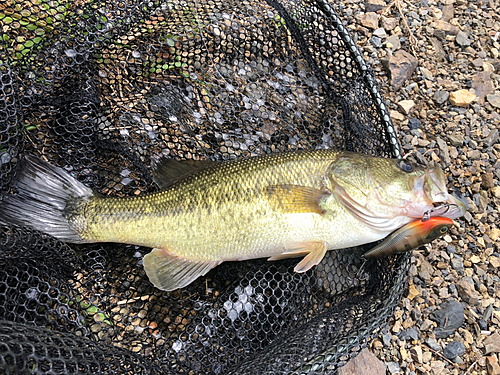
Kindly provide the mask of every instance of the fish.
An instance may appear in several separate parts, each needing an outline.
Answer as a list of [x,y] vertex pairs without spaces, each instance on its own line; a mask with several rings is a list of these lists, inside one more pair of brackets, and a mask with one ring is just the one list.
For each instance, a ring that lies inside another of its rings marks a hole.
[[[95,192],[61,168],[29,155],[21,161],[16,185],[17,193],[9,195],[0,205],[0,221],[34,228],[69,243],[113,242],[149,247],[153,250],[143,257],[143,267],[151,283],[160,290],[170,291],[185,287],[223,262],[262,258],[273,261],[288,258],[303,257],[294,268],[295,272],[306,272],[320,262],[328,250],[342,249],[381,240],[395,230],[428,214],[453,219],[465,214],[465,204],[447,192],[444,173],[438,168],[427,168],[402,160],[383,158],[356,153],[320,149],[269,154],[222,162],[182,161],[159,157],[152,164],[153,178],[160,188],[159,192],[121,198],[104,196]],[[450,207],[444,214],[438,208],[441,204]]]
[[453,220],[443,217],[431,217],[426,220],[421,219],[411,222],[398,229],[385,238],[385,240],[371,249],[362,256],[366,259],[380,258],[403,253],[428,243],[446,234],[454,224]]

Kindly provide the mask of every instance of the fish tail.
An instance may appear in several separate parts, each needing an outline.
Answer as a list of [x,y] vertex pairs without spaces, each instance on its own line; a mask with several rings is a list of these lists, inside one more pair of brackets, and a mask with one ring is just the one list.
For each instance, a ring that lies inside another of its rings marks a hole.
[[30,227],[49,234],[66,242],[79,243],[86,242],[70,222],[67,215],[68,209],[77,202],[91,198],[95,195],[93,191],[71,176],[64,170],[35,157],[28,156],[21,161],[19,176],[15,184],[18,193],[6,197],[0,204],[0,222]]

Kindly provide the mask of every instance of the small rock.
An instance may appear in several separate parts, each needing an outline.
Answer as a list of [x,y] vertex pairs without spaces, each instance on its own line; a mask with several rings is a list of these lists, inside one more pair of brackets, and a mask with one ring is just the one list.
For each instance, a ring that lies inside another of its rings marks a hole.
[[431,28],[432,26],[435,30],[434,35],[439,38],[442,39],[449,35],[456,35],[459,33],[460,29],[456,26],[452,25],[447,22],[440,20],[436,20],[431,23]]
[[365,3],[365,11],[368,12],[375,12],[375,13],[383,9],[386,5],[386,3],[382,0],[366,0]]
[[495,268],[500,268],[500,257],[494,256],[490,256],[489,260],[489,264]]
[[434,331],[436,338],[445,338],[452,334],[463,324],[464,320],[464,308],[462,304],[454,300],[451,300],[443,303],[440,309],[433,312],[430,317],[438,323],[438,327]]
[[372,12],[367,12],[367,13],[360,15],[356,17],[362,26],[369,28],[374,30],[378,28],[378,16],[376,13]]
[[396,362],[388,362],[387,365],[387,370],[392,374],[397,373],[401,373],[401,369],[398,363]]
[[386,365],[381,361],[367,348],[364,348],[359,354],[359,355],[351,359],[346,365],[339,369],[337,373],[340,375],[355,375],[359,374],[380,375],[386,375]]
[[463,47],[470,46],[471,43],[469,39],[468,40],[468,35],[464,32],[463,31],[459,31],[457,34],[456,38],[456,42],[461,46]]
[[482,180],[482,187],[485,189],[490,189],[494,187],[495,186],[494,184],[493,173],[489,172],[490,173],[486,173],[481,176]]
[[483,342],[484,347],[485,351],[485,354],[496,353],[500,352],[500,336],[497,331],[495,333],[487,337]]
[[500,366],[496,357],[497,356],[490,356],[486,357],[486,364],[488,375],[500,375]]
[[475,306],[479,304],[479,297],[474,287],[474,282],[471,277],[466,276],[468,277],[464,277],[456,284],[458,292],[461,298],[467,303],[472,306]]
[[376,48],[378,48],[382,47],[382,41],[379,37],[375,36],[374,36],[370,39],[370,43]]
[[445,367],[445,363],[442,361],[431,361],[431,370],[432,374],[437,375],[441,374],[444,371]]
[[430,338],[427,338],[425,342],[428,347],[437,352],[440,352],[442,349],[441,345],[435,340],[433,338],[429,337]]
[[437,60],[438,61],[443,61],[446,55],[446,52],[445,52],[441,42],[437,38],[433,37],[430,38],[430,42],[431,41],[434,48],[434,53],[432,54],[432,58]]
[[454,269],[455,269],[459,275],[463,275],[464,273],[464,267],[462,259],[459,257],[456,256],[451,259],[451,264],[453,268]]
[[482,71],[484,72],[479,72],[474,75],[472,82],[472,87],[474,90],[477,97],[477,103],[483,105],[486,97],[486,96],[494,92],[494,87],[493,83],[491,79],[491,73],[487,71]]
[[500,108],[500,95],[498,94],[489,94],[491,95],[487,95],[487,97],[486,97],[488,101],[493,107]]
[[414,284],[413,284],[409,286],[408,294],[408,298],[411,300],[412,300],[420,294],[420,293]]
[[420,67],[420,71],[425,79],[432,82],[433,80],[434,82],[434,77],[432,73],[427,69],[423,67]]
[[388,332],[386,332],[386,333],[382,335],[382,339],[385,346],[389,346],[391,342],[392,338],[392,335]]
[[457,341],[453,341],[447,345],[444,349],[443,352],[443,356],[448,359],[452,360],[456,358],[458,356],[460,356],[464,354],[466,349],[463,343]]
[[415,118],[409,118],[408,125],[409,126],[411,130],[415,130],[420,128],[421,124],[421,121]]
[[381,60],[381,61],[385,68],[388,73],[391,80],[391,84],[395,90],[399,90],[404,84],[412,75],[416,68],[418,64],[418,62],[415,57],[408,53],[402,50],[398,50],[389,59],[385,59]]
[[448,99],[450,95],[451,94],[447,91],[436,91],[434,94],[433,99],[437,104],[441,104],[445,103]]
[[462,107],[466,107],[472,103],[476,97],[476,95],[464,89],[463,89],[450,93],[449,99],[452,104],[456,106]]
[[421,363],[423,363],[423,354],[422,349],[420,345],[416,345],[410,349],[410,354],[413,360],[414,361],[420,364]]
[[455,134],[451,133],[453,134],[448,134],[448,139],[453,146],[457,147],[461,147],[463,146],[464,138],[462,134]]
[[[396,28],[399,24],[399,20],[396,18],[381,16],[380,19],[381,26],[387,31],[391,31]],[[399,38],[398,36],[394,34],[393,36],[397,37],[399,43]]]
[[387,37],[386,43],[388,43],[392,45],[392,50],[395,51],[401,48],[401,44],[400,39],[398,35],[391,35],[388,39]]
[[437,137],[436,140],[436,142],[440,151],[440,155],[443,160],[446,164],[447,166],[451,164],[451,161],[446,142],[439,137]]
[[403,121],[405,120],[405,116],[399,112],[397,111],[391,110],[389,114],[390,114],[391,119],[398,121]]
[[454,12],[454,5],[452,4],[447,4],[443,6],[442,12],[442,16],[441,20],[447,22],[453,18]]
[[427,319],[426,318],[420,327],[421,332],[422,331],[426,331],[430,328],[433,327],[433,324],[431,320]]
[[500,134],[498,129],[494,129],[494,130],[490,132],[486,138],[484,140],[485,146],[486,144],[489,148],[490,147],[497,142],[498,137],[499,139],[499,134]]
[[415,106],[415,102],[412,100],[403,100],[397,103],[405,115],[409,115],[411,111],[414,107]]
[[495,187],[491,189],[492,194],[497,198],[500,198],[500,186],[495,186]]
[[373,35],[374,35],[382,39],[385,39],[387,36],[386,32],[383,28],[379,28],[373,31]]

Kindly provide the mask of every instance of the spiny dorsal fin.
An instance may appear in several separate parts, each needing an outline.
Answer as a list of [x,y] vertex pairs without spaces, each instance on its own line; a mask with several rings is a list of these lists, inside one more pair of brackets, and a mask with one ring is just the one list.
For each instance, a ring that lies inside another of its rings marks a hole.
[[220,264],[220,261],[197,261],[184,258],[173,255],[165,249],[159,248],[155,248],[148,254],[144,256],[143,261],[144,268],[149,279],[156,288],[166,291],[170,291],[187,286],[199,277],[204,275],[213,268]]
[[151,163],[153,178],[154,182],[163,190],[182,177],[190,174],[214,164],[215,162],[208,160],[199,161],[197,160],[186,160],[178,161],[180,160],[169,159],[162,155],[156,158],[153,158]]
[[294,185],[274,185],[266,188],[267,197],[271,203],[277,207],[280,210],[287,213],[300,213],[311,212],[321,214],[325,212],[320,203],[323,199],[330,195],[330,192],[310,187]]

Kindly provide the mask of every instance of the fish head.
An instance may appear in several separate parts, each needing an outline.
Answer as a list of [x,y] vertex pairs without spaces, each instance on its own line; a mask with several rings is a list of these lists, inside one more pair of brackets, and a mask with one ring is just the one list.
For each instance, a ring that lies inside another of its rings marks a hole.
[[346,154],[335,162],[331,168],[330,181],[333,190],[341,199],[352,213],[366,223],[374,222],[374,218],[387,218],[384,224],[387,230],[391,227],[400,226],[417,218],[419,219],[437,216],[453,219],[461,216],[466,212],[465,204],[447,192],[445,175],[440,168],[427,168],[406,160],[372,157],[356,154]]

